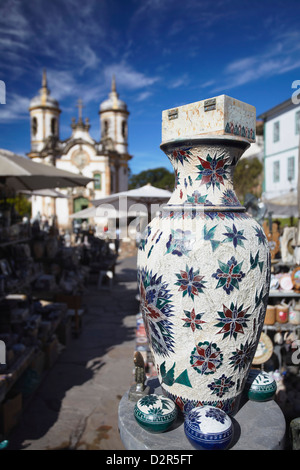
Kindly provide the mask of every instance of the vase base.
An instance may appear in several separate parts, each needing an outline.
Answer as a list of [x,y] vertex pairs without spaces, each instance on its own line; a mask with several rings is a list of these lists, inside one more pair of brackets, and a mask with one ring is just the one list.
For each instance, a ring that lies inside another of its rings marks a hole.
[[217,408],[221,409],[230,416],[234,416],[238,412],[241,399],[242,393],[233,398],[225,400],[206,401],[196,400],[190,400],[186,398],[172,394],[162,387],[161,388],[163,394],[174,401],[178,407],[180,412],[184,416],[193,408],[206,405],[213,406]]

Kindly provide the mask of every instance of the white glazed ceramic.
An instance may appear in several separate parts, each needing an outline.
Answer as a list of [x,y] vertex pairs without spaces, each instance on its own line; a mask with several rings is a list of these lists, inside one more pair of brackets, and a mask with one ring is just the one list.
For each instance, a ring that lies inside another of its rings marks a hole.
[[195,407],[187,414],[184,424],[184,430],[187,437],[194,447],[199,450],[224,450],[229,447],[233,437],[233,425],[229,416],[223,411],[217,408],[211,406]]

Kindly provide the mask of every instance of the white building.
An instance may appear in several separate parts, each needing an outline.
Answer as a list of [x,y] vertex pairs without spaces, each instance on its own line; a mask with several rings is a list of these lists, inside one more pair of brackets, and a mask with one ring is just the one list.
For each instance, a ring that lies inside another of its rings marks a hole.
[[[300,118],[300,104],[294,104],[290,98],[282,103],[265,112],[258,117],[264,121],[264,198],[271,199],[293,190],[297,191],[298,171],[298,162]],[[295,191],[295,198],[297,193]]]
[[107,99],[100,104],[99,110],[100,122],[99,141],[94,140],[89,133],[90,125],[88,119],[83,120],[82,113],[82,101],[78,100],[78,120],[73,119],[71,125],[72,132],[68,139],[61,141],[59,135],[59,120],[61,112],[58,101],[52,98],[47,83],[46,73],[44,70],[41,89],[38,96],[31,100],[29,109],[31,122],[31,149],[28,156],[34,160],[89,177],[95,180],[84,187],[62,190],[66,197],[54,199],[49,197],[33,196],[32,201],[32,216],[35,217],[39,212],[41,216],[50,217],[56,214],[59,226],[64,228],[71,227],[70,215],[91,205],[91,200],[117,192],[128,190],[128,162],[132,157],[128,152],[128,118],[129,114],[126,104],[120,99],[116,89],[115,79],[113,78],[111,91]]

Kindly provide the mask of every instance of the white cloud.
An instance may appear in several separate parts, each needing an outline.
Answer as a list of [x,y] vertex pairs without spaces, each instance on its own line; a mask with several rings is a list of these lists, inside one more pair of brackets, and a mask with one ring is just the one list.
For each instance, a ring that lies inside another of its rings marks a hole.
[[16,94],[8,94],[7,92],[6,99],[6,104],[0,105],[0,122],[5,123],[21,119],[29,119],[29,110],[28,112],[29,104],[29,99],[23,96]]
[[157,82],[159,79],[159,77],[152,77],[145,74],[137,71],[133,69],[130,65],[123,63],[119,63],[106,67],[104,74],[108,82],[110,83],[113,75],[115,75],[116,79],[116,83],[128,89],[134,90],[150,86]]
[[300,66],[299,52],[300,48],[300,33],[297,31],[292,31],[276,37],[271,44],[258,54],[238,59],[228,64],[223,73],[223,79],[221,78],[218,85],[214,87],[214,91],[218,91],[232,88],[269,77],[283,74],[289,71],[298,69]]
[[144,101],[149,98],[153,94],[149,91],[145,91],[143,92],[142,92],[137,96],[136,101],[140,102]]

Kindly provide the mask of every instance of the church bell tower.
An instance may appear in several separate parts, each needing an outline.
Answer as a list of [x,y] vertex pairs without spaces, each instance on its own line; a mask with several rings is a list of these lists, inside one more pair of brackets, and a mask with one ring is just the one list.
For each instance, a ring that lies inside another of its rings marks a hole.
[[121,154],[127,154],[128,150],[128,121],[129,111],[127,110],[127,106],[125,102],[119,99],[119,95],[116,90],[116,84],[115,77],[113,77],[112,82],[111,91],[108,98],[101,103],[99,112],[100,116],[101,136],[101,141],[105,142],[105,141],[110,139],[114,144],[114,150]]
[[43,158],[42,151],[47,145],[51,147],[55,142],[59,140],[59,117],[61,112],[58,101],[51,97],[50,92],[48,88],[46,71],[44,69],[42,79],[42,86],[39,91],[39,95],[35,97],[31,100],[29,108],[30,116],[31,138],[31,149],[28,155],[31,158]]

